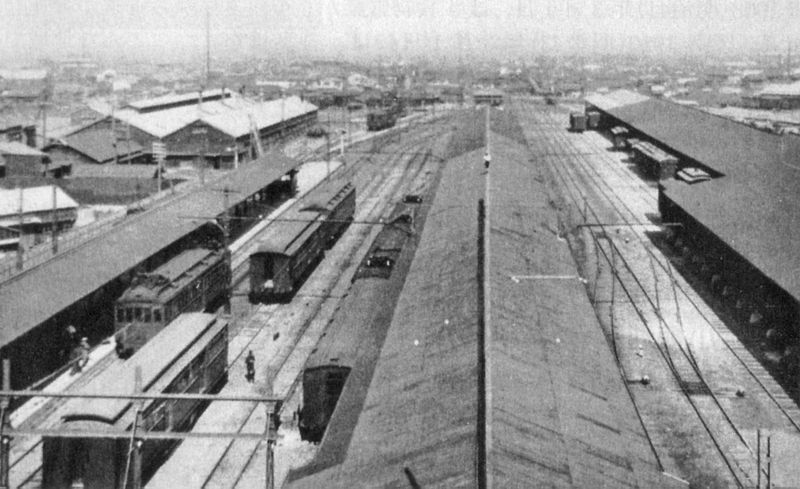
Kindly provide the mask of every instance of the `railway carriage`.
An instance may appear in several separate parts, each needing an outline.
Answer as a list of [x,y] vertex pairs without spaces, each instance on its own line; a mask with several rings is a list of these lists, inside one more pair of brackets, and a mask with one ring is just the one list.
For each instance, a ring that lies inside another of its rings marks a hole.
[[[130,436],[120,436],[121,432],[133,430],[137,409],[132,401],[124,399],[87,399],[73,398],[63,408],[60,429],[86,431],[86,436],[66,435],[50,435],[43,437],[43,489],[66,489],[78,486],[87,489],[105,489],[131,487],[136,479],[146,483],[178,442],[173,440],[136,440],[137,447],[141,447],[141,465],[129,464]],[[148,393],[217,393],[227,379],[228,323],[214,315],[202,313],[187,313],[179,316],[129,359],[111,366],[82,389],[81,393],[125,395],[134,390],[135,367],[141,367],[141,389]],[[149,400],[143,402],[141,420],[136,429],[140,432],[172,430],[183,431],[189,430],[208,403],[203,401],[189,400]]]
[[325,249],[330,249],[352,220],[355,212],[356,192],[351,182],[344,184],[335,181],[327,183],[284,215],[269,227],[265,236],[261,239],[257,249],[250,257],[250,301],[255,302],[264,302],[289,299],[302,282],[314,268],[324,255]]
[[[367,322],[352,321],[326,333],[308,358],[302,374],[303,403],[300,415],[299,429],[302,439],[314,442],[321,441],[335,409],[350,373],[363,353],[358,351],[362,340],[372,334],[369,330],[373,325]],[[376,237],[353,279],[388,279],[392,274],[394,267],[413,232],[415,217],[421,200],[408,199],[412,202],[405,201],[396,204],[387,222]]]
[[229,251],[221,246],[188,248],[153,271],[136,275],[129,286],[115,302],[115,328],[118,354],[128,356],[143,345],[181,313],[190,312],[211,311],[223,304],[228,298],[231,285],[231,260]]

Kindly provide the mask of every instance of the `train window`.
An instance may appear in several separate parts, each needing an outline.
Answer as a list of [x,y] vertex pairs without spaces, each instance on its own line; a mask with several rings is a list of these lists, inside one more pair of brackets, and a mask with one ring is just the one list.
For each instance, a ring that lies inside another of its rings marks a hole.
[[142,320],[142,308],[138,307],[134,308],[134,320],[137,321],[137,322]]
[[145,308],[143,312],[144,312],[144,322],[151,322],[152,318],[151,311],[149,308]]
[[162,321],[161,310],[162,309],[154,309],[153,312],[153,318],[154,322],[160,323]]
[[133,321],[133,312],[132,308],[125,308],[125,321],[130,323],[131,322]]

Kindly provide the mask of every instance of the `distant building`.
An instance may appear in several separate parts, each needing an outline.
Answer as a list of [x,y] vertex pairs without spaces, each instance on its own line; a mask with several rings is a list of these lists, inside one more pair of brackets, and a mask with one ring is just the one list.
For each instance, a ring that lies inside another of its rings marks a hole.
[[800,108],[800,82],[785,84],[772,84],[764,86],[761,90],[749,97],[742,97],[743,105],[755,108],[773,110],[771,109],[792,110]]
[[46,175],[58,177],[63,176],[63,170],[59,167],[51,166],[48,155],[36,149],[16,141],[10,142],[4,142],[0,141],[0,178],[8,177],[27,176],[46,176]]
[[14,248],[19,244],[20,234],[23,240],[28,236],[34,242],[42,242],[43,236],[51,232],[54,222],[58,232],[71,228],[74,224],[77,218],[78,203],[59,187],[51,185],[19,189],[0,189],[0,246],[6,248]]
[[160,142],[166,144],[167,158],[173,160],[192,160],[198,157],[203,157],[216,168],[231,166],[236,158],[245,158],[251,152],[252,134],[257,133],[263,145],[274,143],[292,134],[304,132],[317,121],[317,107],[296,97],[291,97],[265,102],[251,100],[229,90],[215,90],[207,92],[168,96],[131,103],[110,115],[66,135],[67,139],[85,132],[116,131],[123,151],[126,147],[124,140],[128,137],[142,148],[143,155],[151,155],[153,143]]
[[481,89],[473,92],[473,100],[476,105],[488,105],[497,106],[502,104],[504,95],[502,91],[492,88],[487,89]]
[[131,140],[118,141],[115,145],[112,131],[97,130],[80,132],[51,143],[42,148],[50,157],[53,164],[71,165],[76,164],[106,164],[110,163],[131,164],[137,164],[148,163],[149,157],[143,153],[143,147],[135,141]]
[[36,125],[32,124],[24,123],[20,121],[4,121],[0,120],[0,142],[4,141],[9,142],[19,142],[33,148],[36,148]]
[[0,99],[33,100],[43,97],[50,92],[50,83],[47,69],[21,69],[19,70],[0,70]]

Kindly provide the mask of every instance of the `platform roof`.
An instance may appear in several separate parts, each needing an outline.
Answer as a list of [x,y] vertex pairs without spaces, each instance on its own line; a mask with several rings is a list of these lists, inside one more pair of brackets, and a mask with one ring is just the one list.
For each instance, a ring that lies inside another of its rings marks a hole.
[[[597,97],[586,97],[588,102],[674,151],[720,173],[722,177],[690,186],[679,181],[665,181],[664,187],[665,194],[767,277],[794,297],[800,299],[800,276],[796,272],[800,262],[796,244],[800,241],[800,201],[797,197],[797,190],[800,186],[800,138],[770,134],[725,118],[663,100],[649,98],[628,104],[610,105]],[[631,98],[625,91],[608,94],[605,98]]]
[[[673,487],[671,481],[658,471],[609,348],[590,305],[567,246],[551,231],[558,227],[544,187],[530,163],[525,147],[495,134],[490,189],[490,235],[488,247],[488,375],[486,379],[485,443],[478,432],[483,419],[479,399],[478,350],[477,202],[486,187],[481,148],[449,161],[432,207],[345,458],[341,464],[290,482],[290,489],[318,487],[410,487],[412,479],[425,488],[479,487],[479,478],[486,477],[492,487]],[[486,453],[486,468],[480,467],[475,457],[480,450]],[[535,280],[536,276],[573,276],[565,280]]]
[[130,216],[107,232],[78,247],[65,251],[52,259],[0,284],[0,325],[0,345],[4,346],[136,266],[149,257],[209,222],[206,218],[222,214],[225,200],[224,187],[229,189],[229,205],[234,206],[296,167],[298,162],[282,155],[271,153],[255,161],[243,165],[237,170],[229,173],[221,179],[138,215]]

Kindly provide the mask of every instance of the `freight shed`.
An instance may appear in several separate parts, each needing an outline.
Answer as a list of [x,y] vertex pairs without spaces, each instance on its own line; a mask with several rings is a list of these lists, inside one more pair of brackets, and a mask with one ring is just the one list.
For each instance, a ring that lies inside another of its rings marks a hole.
[[659,471],[607,343],[596,320],[566,243],[555,236],[556,217],[547,200],[547,188],[522,145],[494,134],[490,192],[486,277],[480,281],[478,199],[486,195],[482,147],[448,162],[394,315],[365,401],[341,464],[297,478],[286,484],[291,489],[326,487],[424,487],[428,488],[479,487],[686,487]]
[[195,241],[209,238],[223,240],[220,225],[208,223],[216,216],[220,216],[227,201],[233,216],[246,216],[274,192],[283,192],[287,182],[281,181],[282,177],[294,174],[297,162],[282,155],[271,154],[244,165],[221,180],[179,197],[168,203],[128,218],[108,231],[78,247],[69,250],[0,284],[0,325],[0,356],[12,359],[12,386],[19,389],[64,364],[64,329],[71,323],[92,340],[97,340],[113,334],[113,302],[125,289],[136,271],[157,267]]
[[797,245],[800,240],[800,203],[796,197],[800,182],[797,163],[800,159],[800,138],[766,133],[737,122],[688,107],[623,91],[587,98],[587,102],[636,134],[650,140],[680,156],[680,167],[698,167],[707,171],[712,179],[692,184],[675,180],[661,181],[658,204],[664,222],[679,224],[678,233],[692,244],[711,271],[712,278],[740,305],[746,304],[748,311],[764,318],[765,328],[778,328],[796,339],[800,320],[800,277],[796,272],[800,262]]
[[114,114],[80,128],[67,136],[72,139],[85,132],[99,132],[115,131],[122,134],[117,145],[124,149],[129,139],[144,148],[144,153],[149,155],[153,142],[165,143],[168,160],[191,160],[201,156],[215,168],[233,167],[236,159],[244,159],[252,150],[252,134],[257,133],[263,145],[281,142],[287,136],[303,132],[317,121],[317,107],[297,97],[289,97],[277,100],[262,102],[249,99],[234,93],[228,93],[224,99],[217,90],[211,98],[199,92],[191,96],[173,96],[135,103],[114,112]]

